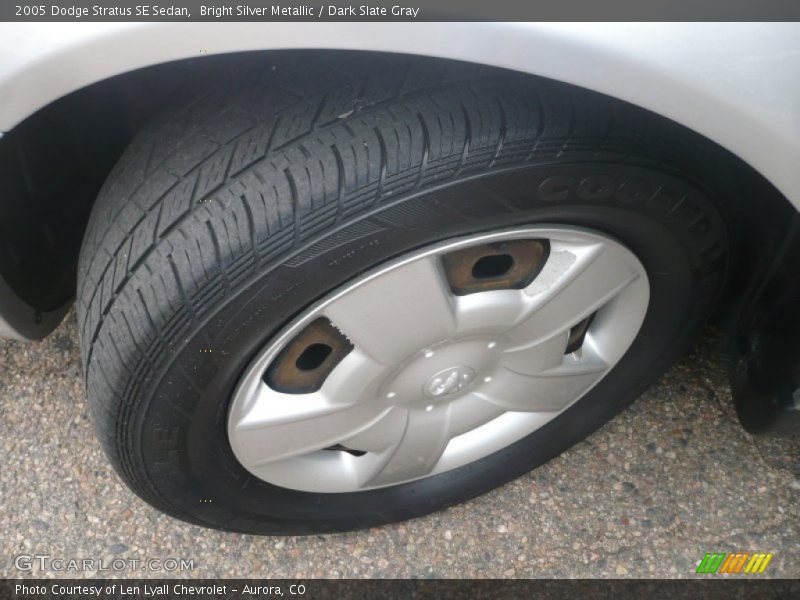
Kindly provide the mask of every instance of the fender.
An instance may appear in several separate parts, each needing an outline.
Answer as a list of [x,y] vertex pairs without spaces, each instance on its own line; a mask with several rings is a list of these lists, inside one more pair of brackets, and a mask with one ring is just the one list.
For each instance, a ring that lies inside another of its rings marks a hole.
[[[133,70],[175,60],[244,51],[295,49],[330,49],[409,53],[484,64],[530,73],[590,89],[640,106],[687,126],[729,150],[762,174],[800,211],[800,69],[800,23],[449,23],[284,23],[265,22],[161,23],[75,23],[2,23],[0,27],[0,135],[54,101],[78,89]],[[58,323],[67,307],[43,314],[26,305],[0,278],[0,336],[34,339],[42,337]]]
[[756,169],[800,210],[800,69],[800,24],[796,23],[386,23],[80,23],[0,23],[0,131],[7,131],[28,116],[62,96],[87,85],[135,69],[178,59],[241,51],[280,49],[341,49],[422,54],[514,69],[584,87],[636,104],[681,123],[725,147]]

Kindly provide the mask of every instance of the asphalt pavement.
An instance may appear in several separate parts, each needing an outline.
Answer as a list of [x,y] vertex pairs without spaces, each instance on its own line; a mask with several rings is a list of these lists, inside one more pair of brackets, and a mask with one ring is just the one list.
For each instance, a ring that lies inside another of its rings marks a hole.
[[[716,339],[713,330],[631,407],[585,441],[534,472],[468,503],[416,520],[355,533],[321,536],[272,538],[217,532],[180,522],[149,507],[126,488],[106,462],[87,416],[74,312],[55,333],[39,344],[0,341],[0,577],[144,576],[149,577],[449,577],[692,577],[705,552],[770,552],[775,555],[763,576],[800,578],[800,442],[752,438],[737,423],[726,381],[726,365],[714,350]],[[79,573],[63,570],[73,558],[125,569]]]

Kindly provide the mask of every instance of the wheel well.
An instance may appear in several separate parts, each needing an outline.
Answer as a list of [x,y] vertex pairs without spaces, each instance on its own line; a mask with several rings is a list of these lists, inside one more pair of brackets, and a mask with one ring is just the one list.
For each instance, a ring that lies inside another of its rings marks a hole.
[[52,311],[70,300],[74,293],[76,265],[82,237],[92,205],[101,186],[125,147],[146,120],[167,104],[178,102],[195,94],[213,78],[220,77],[233,63],[240,64],[247,58],[225,55],[198,60],[186,60],[138,70],[97,83],[65,96],[32,115],[0,139],[0,188],[3,192],[0,208],[0,274],[20,298],[39,311]]
[[[231,71],[267,60],[285,68],[302,68],[304,61],[317,59],[324,52],[326,62],[340,63],[345,70],[349,61],[386,61],[389,56],[381,53],[312,50],[253,52],[202,57],[144,68],[99,82],[63,97],[29,117],[0,140],[0,190],[4,190],[0,207],[0,275],[18,296],[37,311],[52,311],[70,301],[75,292],[76,268],[82,236],[96,195],[124,148],[145,122],[168,105],[176,105],[194,96]],[[679,144],[686,144],[689,156],[703,156],[697,165],[697,175],[719,207],[734,242],[734,264],[719,314],[722,321],[729,320],[777,251],[794,210],[790,203],[756,171],[721,147],[671,121]],[[731,190],[736,190],[735,198],[729,198]]]

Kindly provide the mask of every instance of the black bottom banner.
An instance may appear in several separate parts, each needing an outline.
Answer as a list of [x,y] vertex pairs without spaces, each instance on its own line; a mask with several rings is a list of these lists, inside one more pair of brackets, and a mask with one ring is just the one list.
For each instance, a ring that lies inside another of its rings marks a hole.
[[225,600],[242,599],[291,598],[310,600],[321,598],[354,599],[468,599],[497,598],[508,599],[551,598],[559,600],[571,598],[671,598],[683,600],[690,598],[753,598],[766,599],[800,598],[800,582],[791,580],[717,579],[665,580],[278,580],[255,579],[249,580],[204,579],[199,580],[64,579],[60,580],[0,580],[0,597],[31,600],[41,599],[84,600],[93,598],[137,600],[144,599],[155,600],[201,598]]

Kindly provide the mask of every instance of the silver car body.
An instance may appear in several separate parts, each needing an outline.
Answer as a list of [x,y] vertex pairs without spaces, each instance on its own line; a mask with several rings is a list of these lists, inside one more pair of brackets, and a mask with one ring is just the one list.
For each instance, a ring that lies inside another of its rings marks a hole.
[[[318,23],[44,23],[0,24],[0,132],[7,131],[44,106],[79,88],[134,69],[178,59],[242,51],[280,49],[343,49],[421,54],[509,68],[581,86],[636,104],[683,124],[730,150],[759,172],[800,210],[800,24],[780,23]],[[0,313],[0,335],[28,337],[10,326]],[[0,279],[0,294],[11,293]]]

